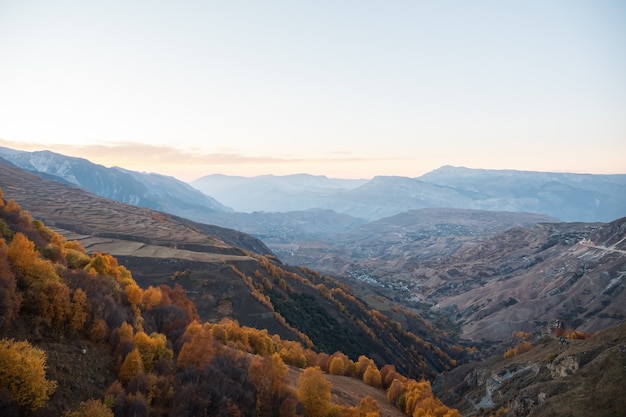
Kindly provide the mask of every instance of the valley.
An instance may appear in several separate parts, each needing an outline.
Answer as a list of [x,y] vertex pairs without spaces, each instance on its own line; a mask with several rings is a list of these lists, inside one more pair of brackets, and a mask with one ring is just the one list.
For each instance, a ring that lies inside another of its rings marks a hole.
[[[464,415],[567,415],[559,403],[569,397],[563,391],[582,386],[597,378],[593,366],[608,367],[625,361],[619,343],[626,343],[623,328],[626,300],[626,217],[605,221],[565,222],[553,211],[531,212],[497,209],[504,200],[492,194],[491,204],[476,198],[476,194],[507,190],[506,208],[539,208],[545,203],[538,200],[533,205],[515,206],[542,187],[530,173],[536,187],[522,195],[509,186],[515,173],[505,172],[496,181],[490,172],[465,172],[465,181],[453,182],[458,170],[448,167],[425,177],[438,182],[426,184],[419,180],[380,178],[373,182],[334,182],[320,177],[310,183],[319,190],[309,196],[319,207],[298,206],[299,178],[293,178],[285,197],[293,200],[287,212],[234,212],[219,203],[195,208],[182,197],[170,215],[165,204],[158,211],[100,197],[55,178],[48,168],[45,178],[6,162],[0,163],[0,185],[5,199],[14,201],[65,239],[78,242],[89,254],[108,253],[130,271],[140,288],[181,286],[201,319],[214,324],[228,320],[296,342],[322,355],[341,352],[354,362],[363,354],[382,366],[388,363],[410,378],[431,380],[435,394]],[[606,213],[624,211],[614,187],[624,190],[620,177],[600,178],[602,186],[589,176],[575,179],[589,190],[608,196]],[[608,407],[620,407],[620,399],[611,389],[621,376],[618,372],[599,389]],[[395,202],[378,206],[376,193],[358,196],[365,189],[377,189],[379,183],[385,183],[385,196]],[[333,394],[336,401],[357,389],[337,378]],[[471,207],[428,207],[434,201],[460,202],[473,200]],[[503,355],[524,341],[533,349],[503,359]],[[419,202],[407,204],[390,197],[397,186],[404,189],[404,202]],[[494,188],[481,188],[475,179],[487,175]],[[585,340],[559,338],[559,334],[585,334]],[[345,206],[321,204],[331,195]],[[273,192],[269,188],[260,188],[254,199]],[[233,186],[228,178],[221,178],[224,191]],[[167,195],[167,182],[158,182],[162,195]],[[283,187],[278,179],[272,177],[273,187]],[[592,349],[594,358],[579,354]],[[146,178],[127,172],[132,177],[144,182]],[[451,196],[462,189],[463,199]],[[244,191],[247,179],[238,178]],[[561,371],[574,361],[572,371]],[[570,188],[562,197],[574,195]],[[353,397],[349,406],[359,404]]]

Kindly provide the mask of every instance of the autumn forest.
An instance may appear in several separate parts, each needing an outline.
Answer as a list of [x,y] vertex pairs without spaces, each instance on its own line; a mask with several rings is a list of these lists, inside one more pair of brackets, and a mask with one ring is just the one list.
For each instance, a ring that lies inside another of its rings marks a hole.
[[[445,352],[378,311],[367,309],[344,285],[304,268],[290,271],[271,258],[255,255],[259,268],[249,275],[231,264],[227,267],[246,284],[257,301],[268,306],[276,319],[292,330],[292,339],[225,319],[215,322],[203,321],[194,303],[173,276],[171,285],[140,287],[128,269],[113,256],[100,252],[87,253],[78,241],[69,241],[20,208],[17,203],[0,198],[0,412],[1,416],[56,415],[69,417],[88,416],[380,416],[381,405],[369,395],[353,406],[333,403],[329,375],[356,379],[383,392],[388,402],[408,416],[461,416],[432,395],[429,379],[433,365],[445,370],[456,363],[452,356],[468,354],[463,347],[449,345]],[[372,359],[358,349],[363,345],[342,335],[321,334],[334,319],[319,312],[304,291],[295,296],[299,309],[293,303],[296,284],[319,293],[343,313],[344,320],[357,324],[374,341],[389,340],[412,348],[388,354],[390,358],[398,353],[407,366],[387,362],[381,353]],[[313,317],[309,328],[291,326],[303,312]],[[347,353],[335,349],[340,343],[348,347]]]

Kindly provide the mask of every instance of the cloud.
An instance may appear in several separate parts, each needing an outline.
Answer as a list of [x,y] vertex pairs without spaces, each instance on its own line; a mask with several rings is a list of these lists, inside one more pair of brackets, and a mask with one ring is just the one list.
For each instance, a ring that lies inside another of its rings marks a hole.
[[328,157],[284,157],[254,156],[246,155],[235,150],[224,150],[220,152],[206,153],[200,149],[184,150],[169,146],[144,144],[135,142],[115,142],[104,144],[73,145],[67,144],[43,145],[42,144],[13,142],[0,139],[0,145],[25,151],[48,150],[70,156],[80,157],[95,161],[110,161],[105,165],[117,165],[124,166],[123,162],[132,162],[132,164],[151,164],[160,165],[164,164],[219,165],[240,165],[245,164],[266,165],[305,163],[350,162],[371,162],[389,160],[389,158],[371,158],[350,156],[350,151],[330,152]]
[[119,166],[127,169],[160,173],[190,180],[209,173],[223,173],[231,175],[248,175],[273,174],[280,175],[303,172],[328,175],[346,175],[352,177],[367,177],[365,168],[387,164],[391,161],[401,161],[396,158],[370,157],[355,156],[351,151],[341,151],[307,157],[280,157],[247,155],[232,149],[223,149],[218,152],[208,153],[200,149],[183,150],[171,146],[146,144],[134,142],[121,142],[82,144],[78,145],[66,144],[47,145],[15,142],[0,139],[0,145],[25,151],[48,150],[70,156],[83,158],[105,166]]

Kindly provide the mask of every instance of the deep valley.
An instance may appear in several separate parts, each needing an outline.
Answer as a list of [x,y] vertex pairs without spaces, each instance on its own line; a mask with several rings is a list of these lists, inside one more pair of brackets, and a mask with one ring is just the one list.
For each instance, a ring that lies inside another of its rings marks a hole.
[[[234,212],[217,200],[176,183],[176,200],[169,192],[172,181],[150,176],[160,193],[149,192],[139,199],[129,196],[146,185],[146,177],[129,171],[122,176],[132,189],[113,188],[130,199],[124,203],[93,194],[76,169],[71,185],[48,166],[45,173],[28,171],[0,160],[0,181],[6,214],[3,235],[9,248],[20,229],[37,243],[41,258],[52,262],[72,294],[82,288],[88,295],[87,324],[103,320],[110,332],[135,315],[134,333],[165,334],[166,346],[179,362],[195,318],[211,331],[211,337],[232,351],[218,360],[235,363],[253,361],[235,355],[236,350],[268,358],[275,349],[290,370],[283,383],[293,387],[279,394],[293,412],[264,411],[257,415],[303,415],[303,398],[293,396],[302,375],[317,363],[333,386],[333,400],[346,416],[350,407],[363,407],[357,384],[372,384],[357,368],[369,359],[383,376],[393,369],[388,381],[373,386],[403,414],[421,415],[392,395],[395,380],[406,397],[422,380],[429,383],[420,387],[460,413],[441,407],[434,415],[502,415],[511,416],[586,415],[593,411],[584,401],[595,397],[603,415],[618,415],[623,408],[626,347],[626,219],[561,222],[565,218],[592,213],[585,204],[581,213],[538,210],[556,195],[574,199],[572,189],[551,186],[548,200],[527,205],[529,192],[537,198],[542,187],[530,173],[536,187],[524,194],[510,190],[511,172],[502,173],[492,188],[481,188],[475,178],[494,173],[480,172],[460,178],[454,169],[444,169],[418,180],[380,178],[371,183],[341,182],[304,178],[318,191],[308,195],[316,207],[299,205],[300,182],[279,192],[294,200],[286,212]],[[81,372],[96,384],[80,380],[79,395],[69,400],[68,382],[73,368],[54,362],[69,355],[62,339],[70,335],[39,319],[32,309],[17,310],[2,335],[31,341],[48,352],[48,368],[60,386],[43,412],[58,414],[91,398],[106,399],[133,344],[122,354],[111,333],[104,339],[93,339],[85,327],[67,340],[67,348],[86,347],[97,356],[101,377],[84,363]],[[87,268],[103,253],[131,273],[145,300],[135,304],[128,281],[119,281],[107,302],[97,297],[90,280],[67,259],[45,252],[60,239],[75,243],[86,251],[79,264]],[[167,415],[172,410],[182,410],[182,398],[160,400],[125,380],[116,398],[126,405],[112,406],[115,416],[132,411],[131,393],[139,394],[150,415]],[[597,184],[592,176],[577,180],[595,200],[608,195],[602,213],[626,213],[616,190],[624,190],[621,177],[605,177]],[[177,390],[185,385],[182,365],[142,373]],[[157,292],[194,308],[185,319],[166,304],[146,301]],[[246,416],[250,399],[232,397],[229,402],[202,409],[219,416],[233,403]],[[365,203],[376,195],[387,195],[397,187],[404,187],[404,198],[389,205]],[[31,296],[13,257],[7,263],[17,277],[17,297],[26,300]],[[276,335],[268,356],[252,345],[253,338]],[[16,407],[0,389],[0,411],[28,415],[24,408]],[[43,239],[22,222],[26,215],[44,223]],[[239,341],[216,335],[229,329],[234,333],[256,329]],[[503,197],[483,197],[505,189],[510,210],[498,209]],[[251,371],[239,375],[257,396]],[[330,369],[334,357],[342,357],[342,372]],[[98,172],[103,184],[111,180],[106,169]],[[454,206],[434,207],[430,205],[448,199]],[[22,215],[7,202],[13,201],[29,214]],[[221,177],[224,190],[234,186]],[[460,201],[473,201],[471,206],[461,206]],[[244,194],[247,182],[239,179]],[[176,320],[176,329],[167,327]]]

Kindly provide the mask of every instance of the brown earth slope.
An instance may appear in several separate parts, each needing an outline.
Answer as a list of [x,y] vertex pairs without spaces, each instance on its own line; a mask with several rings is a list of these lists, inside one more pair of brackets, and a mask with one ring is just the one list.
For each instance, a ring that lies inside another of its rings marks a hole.
[[506,417],[590,416],[617,417],[623,416],[626,409],[626,390],[624,384],[626,377],[626,322],[597,333],[586,340],[563,340],[547,335],[532,344],[536,346],[528,352],[506,359],[499,355],[483,362],[466,364],[442,375],[434,386],[434,390],[446,404],[456,407],[465,415],[487,415],[496,410],[506,411]]
[[577,329],[592,332],[611,326],[623,320],[626,312],[626,253],[622,252],[626,244],[626,218],[607,225],[566,223],[541,224],[533,228],[520,228],[512,229],[484,243],[458,253],[444,261],[426,263],[416,268],[421,295],[435,304],[435,308],[452,315],[461,327],[463,336],[475,340],[502,340],[517,330],[534,332],[553,320],[560,320]]
[[284,265],[272,256],[262,242],[248,235],[235,231],[198,223],[165,214],[104,199],[80,190],[42,179],[10,165],[0,164],[0,185],[6,199],[13,199],[36,217],[68,238],[79,240],[89,252],[105,251],[117,257],[120,263],[129,269],[142,287],[180,284],[194,303],[202,319],[214,322],[226,317],[237,320],[241,325],[265,329],[284,338],[310,343],[318,350],[330,353],[341,351],[356,360],[361,353],[373,359],[380,365],[391,363],[408,376],[433,378],[436,373],[452,366],[453,361],[449,356],[451,341],[413,315],[387,310],[376,311],[352,295],[350,288],[311,270]]
[[287,251],[298,257],[323,270],[351,277],[350,285],[357,287],[359,281],[374,285],[361,286],[360,291],[378,294],[404,306],[429,314],[442,326],[452,323],[461,337],[476,342],[499,342],[510,336],[512,331],[537,331],[555,318],[583,331],[595,331],[611,326],[623,319],[626,309],[626,218],[609,223],[561,223],[545,222],[542,216],[522,213],[503,213],[445,209],[441,210],[419,210],[368,224],[349,233],[339,235],[335,241],[310,245],[294,245],[276,251],[282,256]]

